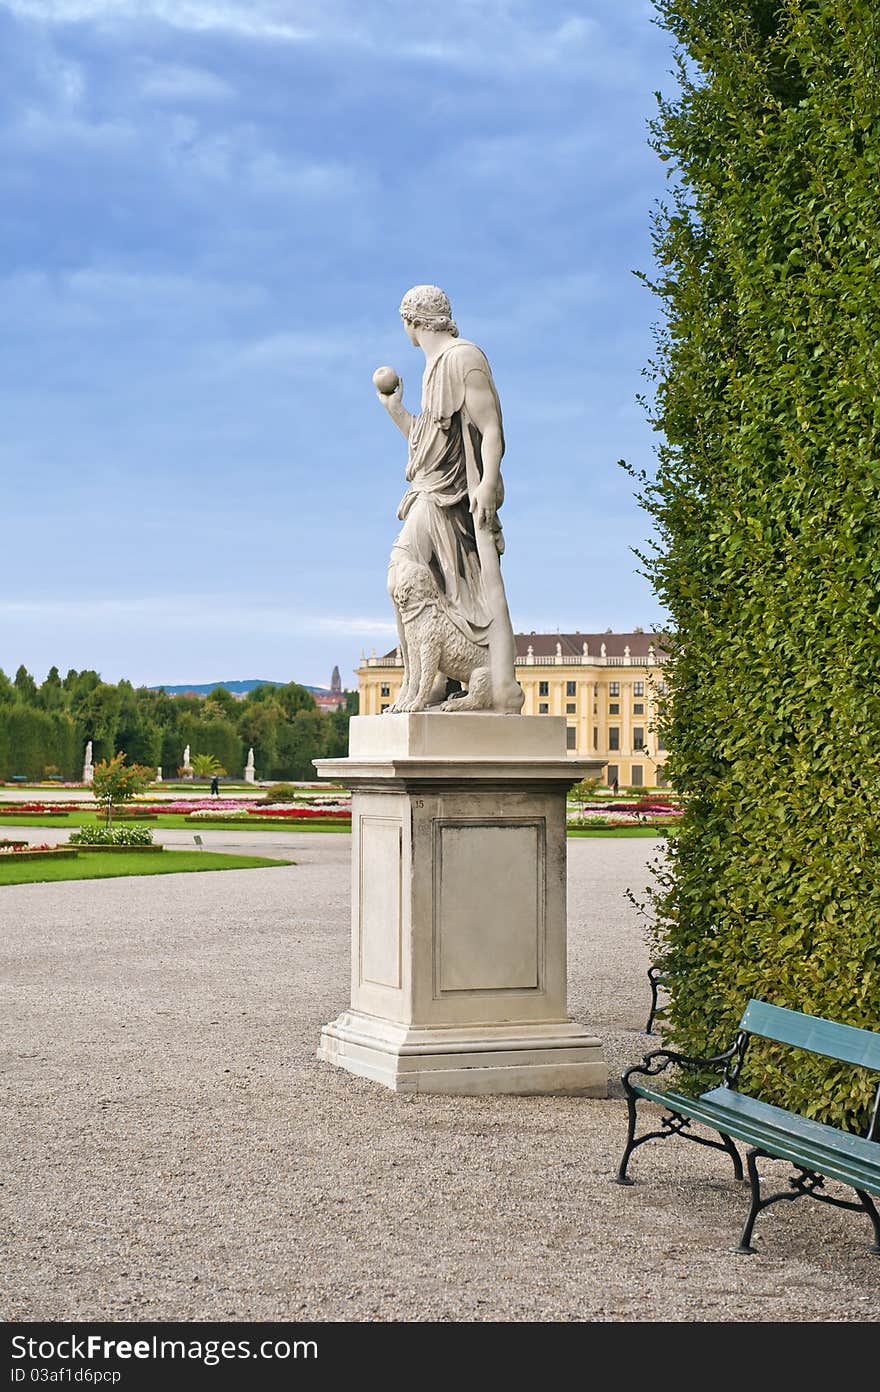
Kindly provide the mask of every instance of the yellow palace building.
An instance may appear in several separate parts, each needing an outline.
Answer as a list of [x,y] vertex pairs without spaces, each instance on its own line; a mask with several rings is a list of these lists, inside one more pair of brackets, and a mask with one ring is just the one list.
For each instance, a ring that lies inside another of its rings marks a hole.
[[[605,761],[604,778],[609,785],[616,780],[620,787],[666,786],[663,770],[665,752],[654,730],[655,703],[663,690],[662,671],[664,657],[658,636],[638,630],[630,633],[534,633],[516,635],[516,674],[526,696],[522,714],[565,716],[567,723],[567,747],[571,756],[599,757]],[[359,707],[361,714],[377,714],[390,707],[400,689],[403,675],[399,648],[384,656],[363,657],[357,672],[359,683]]]

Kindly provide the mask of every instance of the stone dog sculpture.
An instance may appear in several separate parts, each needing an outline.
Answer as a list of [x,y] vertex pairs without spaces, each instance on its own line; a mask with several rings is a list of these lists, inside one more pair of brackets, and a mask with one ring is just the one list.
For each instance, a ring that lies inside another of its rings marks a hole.
[[[389,565],[388,590],[394,602],[405,681],[391,712],[420,711],[439,704],[443,710],[487,710],[518,715],[525,698],[515,677],[513,633],[500,570],[500,556],[505,546],[497,513],[504,496],[499,466],[504,448],[500,405],[488,361],[477,345],[459,338],[447,295],[436,286],[417,286],[406,293],[399,309],[408,338],[425,353],[421,413],[415,417],[402,404],[402,383],[393,368],[379,368],[373,376],[379,399],[408,441],[407,490],[397,513],[404,525],[393,546]],[[444,701],[448,678],[461,683],[467,690]]]
[[[399,620],[404,631],[407,657],[404,685],[392,709],[399,712],[423,710],[439,702],[442,711],[491,709],[492,688],[487,647],[479,646],[464,634],[452,621],[443,603],[436,581],[428,568],[413,562],[401,561],[394,564],[391,594]],[[447,679],[457,680],[465,690],[445,701]]]

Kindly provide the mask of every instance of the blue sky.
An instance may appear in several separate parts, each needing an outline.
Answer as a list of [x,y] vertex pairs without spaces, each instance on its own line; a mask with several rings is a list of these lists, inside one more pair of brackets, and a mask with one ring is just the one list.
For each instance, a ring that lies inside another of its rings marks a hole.
[[629,549],[644,542],[647,522],[616,459],[650,466],[655,441],[636,400],[658,307],[631,271],[650,268],[649,214],[666,174],[645,140],[656,88],[671,89],[669,44],[644,0],[380,0],[0,0],[0,364],[4,584],[0,598],[0,667],[96,667],[105,677],[149,684],[253,676],[327,684],[334,662],[350,685],[360,652],[395,642],[384,573],[404,484],[405,444],[373,396],[372,368],[390,362],[404,376],[406,404],[417,407],[422,356],[404,339],[396,308],[412,283],[437,282],[448,291],[461,332],[487,351],[501,396],[506,428],[505,579],[516,629],[628,629],[663,616]]

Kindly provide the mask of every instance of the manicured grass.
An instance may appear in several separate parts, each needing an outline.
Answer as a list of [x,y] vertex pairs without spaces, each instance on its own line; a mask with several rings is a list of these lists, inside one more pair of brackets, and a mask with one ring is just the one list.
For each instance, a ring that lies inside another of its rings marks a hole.
[[[238,821],[208,820],[190,821],[183,815],[167,814],[142,824],[159,829],[185,829],[193,833],[203,830],[316,832],[350,834],[351,823],[321,824],[309,819],[294,823],[286,823],[278,819],[261,821],[256,818],[246,823]],[[616,827],[572,828],[566,833],[571,837],[653,837],[674,834],[674,827],[660,829],[650,827],[621,825]],[[59,824],[70,828],[96,825],[103,820],[90,813],[73,813],[66,822],[59,818],[46,819],[45,827]],[[0,826],[29,826],[33,832],[39,830],[39,820],[27,819],[10,813],[0,815]],[[137,822],[126,819],[120,825],[137,825]]]
[[256,857],[198,852],[166,850],[162,855],[151,856],[134,853],[129,855],[92,853],[74,859],[46,860],[17,862],[12,856],[0,858],[0,885],[69,880],[244,869],[266,868],[291,865],[295,862]]
[[566,834],[571,838],[594,837],[619,838],[660,838],[670,834],[670,830],[635,826],[621,826],[612,828],[570,829]]

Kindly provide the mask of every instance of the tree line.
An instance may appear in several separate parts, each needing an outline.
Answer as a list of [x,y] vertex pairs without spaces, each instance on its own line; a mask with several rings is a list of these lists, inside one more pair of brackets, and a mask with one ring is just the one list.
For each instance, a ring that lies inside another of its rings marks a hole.
[[24,775],[32,780],[53,774],[71,781],[81,776],[86,743],[92,741],[94,763],[124,751],[129,762],[162,769],[164,777],[176,776],[188,744],[192,755],[212,754],[230,776],[241,777],[250,746],[254,747],[257,776],[261,779],[313,779],[312,759],[346,754],[349,716],[357,711],[357,694],[350,692],[346,707],[333,713],[318,709],[310,692],[296,683],[260,686],[239,700],[220,685],[205,697],[168,695],[165,691],[134,687],[127,680],[106,684],[97,672],[70,670],[64,678],[54,666],[40,685],[22,665],[12,680],[0,669],[0,779]]

